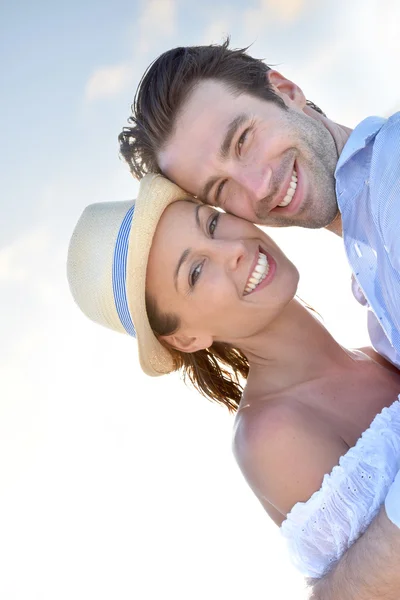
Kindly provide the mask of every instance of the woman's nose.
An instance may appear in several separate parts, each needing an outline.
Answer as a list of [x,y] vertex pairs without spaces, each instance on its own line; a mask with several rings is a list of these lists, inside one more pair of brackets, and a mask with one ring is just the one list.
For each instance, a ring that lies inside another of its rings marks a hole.
[[233,271],[237,269],[239,265],[242,260],[246,255],[246,248],[244,244],[241,240],[219,240],[217,252],[219,253],[219,258],[228,269]]

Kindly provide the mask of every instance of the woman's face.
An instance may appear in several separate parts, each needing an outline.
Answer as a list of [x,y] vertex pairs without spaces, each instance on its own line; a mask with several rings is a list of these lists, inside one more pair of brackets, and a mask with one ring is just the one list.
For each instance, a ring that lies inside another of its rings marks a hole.
[[191,352],[210,346],[215,341],[222,341],[245,349],[247,339],[262,332],[277,318],[296,293],[299,273],[279,248],[264,232],[251,223],[232,215],[219,212],[208,205],[188,200],[172,203],[164,212],[157,227],[150,252],[147,271],[146,293],[155,300],[159,312],[176,314],[180,321],[180,328],[173,336],[166,336],[167,341],[180,350]]

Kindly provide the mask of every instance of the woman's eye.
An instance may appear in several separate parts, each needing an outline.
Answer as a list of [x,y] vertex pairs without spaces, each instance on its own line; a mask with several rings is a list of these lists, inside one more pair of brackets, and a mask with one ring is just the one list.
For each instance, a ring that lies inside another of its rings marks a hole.
[[203,263],[201,263],[198,265],[191,271],[189,280],[190,286],[190,287],[194,287],[201,273]]
[[221,213],[214,213],[209,222],[208,231],[211,237],[214,237],[215,230],[216,230],[220,214]]
[[237,144],[239,154],[241,153],[242,147],[246,140],[249,130],[249,128],[246,128],[240,137]]

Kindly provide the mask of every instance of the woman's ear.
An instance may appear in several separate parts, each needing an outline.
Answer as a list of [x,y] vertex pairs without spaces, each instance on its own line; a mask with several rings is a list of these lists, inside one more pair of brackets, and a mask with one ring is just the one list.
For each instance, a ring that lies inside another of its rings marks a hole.
[[213,341],[211,337],[206,335],[202,336],[190,336],[183,333],[170,334],[172,335],[161,336],[161,339],[177,350],[187,353],[192,353],[209,347],[212,345]]
[[270,69],[266,74],[267,78],[275,93],[283,99],[288,106],[290,104],[289,100],[302,110],[306,104],[306,99],[302,90],[293,82],[287,79],[276,70]]

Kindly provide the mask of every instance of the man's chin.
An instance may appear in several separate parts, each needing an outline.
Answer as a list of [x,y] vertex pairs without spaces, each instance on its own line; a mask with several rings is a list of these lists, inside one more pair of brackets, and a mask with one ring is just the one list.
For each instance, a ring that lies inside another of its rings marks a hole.
[[256,223],[262,226],[275,227],[275,228],[290,227],[297,227],[309,229],[321,229],[325,228],[341,236],[341,228],[342,228],[340,211],[332,218],[319,218],[303,215],[290,216],[288,215],[280,217],[274,215],[273,217],[270,215],[263,219],[259,217]]

